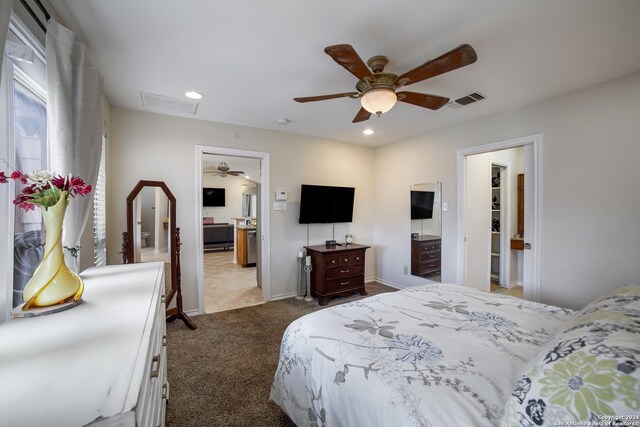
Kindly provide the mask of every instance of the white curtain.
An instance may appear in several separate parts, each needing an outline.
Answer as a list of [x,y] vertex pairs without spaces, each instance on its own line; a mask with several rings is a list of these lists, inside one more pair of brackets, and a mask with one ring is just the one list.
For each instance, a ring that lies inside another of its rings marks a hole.
[[4,51],[5,47],[6,39],[8,32],[10,18],[13,4],[13,0],[1,0],[0,3],[0,78],[2,71],[2,65],[4,57]]
[[[101,108],[101,92],[102,78],[97,71],[88,66],[85,44],[76,39],[75,33],[51,19],[47,27],[46,44],[47,72],[47,124],[49,143],[51,170],[64,175],[71,173],[82,178],[86,182],[95,187],[98,175],[101,152],[102,115]],[[72,200],[67,210],[64,225],[63,245],[69,247],[78,246],[91,212],[93,198],[92,193],[84,198],[80,196]],[[69,267],[81,265],[79,259],[74,261],[69,252],[65,252]],[[82,248],[79,256],[92,256],[93,248]]]

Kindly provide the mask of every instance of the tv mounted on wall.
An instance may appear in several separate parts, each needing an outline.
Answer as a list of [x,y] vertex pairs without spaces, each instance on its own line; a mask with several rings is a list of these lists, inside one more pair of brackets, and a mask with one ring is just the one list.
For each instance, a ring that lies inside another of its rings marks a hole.
[[342,187],[311,185],[302,184],[301,189],[299,224],[328,223],[339,223],[352,222],[355,188],[349,187]]
[[434,197],[435,193],[432,191],[415,191],[411,190],[411,219],[431,219],[433,215],[433,209]]
[[203,207],[225,207],[225,188],[203,188]]

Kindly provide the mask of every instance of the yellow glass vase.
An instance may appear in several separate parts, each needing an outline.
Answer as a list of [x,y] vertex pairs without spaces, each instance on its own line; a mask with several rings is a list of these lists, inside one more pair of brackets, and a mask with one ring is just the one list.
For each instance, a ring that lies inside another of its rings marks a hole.
[[80,277],[65,264],[62,242],[63,222],[68,203],[67,192],[62,192],[60,200],[53,206],[46,208],[41,208],[43,214],[45,226],[45,240],[44,255],[39,265],[23,290],[23,296],[24,304],[21,310],[27,310],[31,308],[48,307],[70,302],[76,302],[80,300],[84,289],[84,285]]

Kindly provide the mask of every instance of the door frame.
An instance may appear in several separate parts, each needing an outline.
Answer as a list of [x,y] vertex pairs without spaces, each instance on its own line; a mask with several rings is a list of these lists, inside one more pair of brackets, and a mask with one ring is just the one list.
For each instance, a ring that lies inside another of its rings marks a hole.
[[270,175],[270,154],[266,152],[202,145],[195,145],[195,163],[196,215],[196,224],[200,224],[196,231],[196,271],[198,294],[198,308],[199,314],[205,314],[204,262],[202,216],[202,195],[202,162],[204,154],[221,155],[226,155],[240,157],[253,158],[261,160],[261,180],[260,184],[261,200],[260,206],[261,236],[261,252],[260,256],[261,270],[262,293],[264,301],[269,301],[271,297],[270,274],[270,226],[269,193],[270,185],[269,181]]
[[533,187],[532,206],[530,210],[533,217],[531,222],[533,230],[530,236],[531,250],[531,256],[527,257],[525,251],[525,271],[530,270],[531,274],[524,278],[525,283],[524,290],[524,299],[539,302],[541,298],[541,235],[542,223],[541,219],[542,203],[542,154],[543,138],[542,134],[528,136],[472,147],[457,150],[456,156],[457,166],[457,248],[456,283],[464,285],[465,259],[465,226],[466,180],[466,160],[467,156],[523,146],[525,158],[525,169],[528,162],[532,162],[534,177],[532,181]]

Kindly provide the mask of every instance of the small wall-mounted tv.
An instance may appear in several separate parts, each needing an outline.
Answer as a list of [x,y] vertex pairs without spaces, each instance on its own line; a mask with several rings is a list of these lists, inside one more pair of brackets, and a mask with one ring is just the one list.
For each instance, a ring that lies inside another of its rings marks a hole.
[[431,219],[433,215],[433,211],[434,197],[435,193],[432,191],[411,191],[411,219]]
[[327,223],[341,223],[352,222],[355,188],[349,187],[342,187],[311,185],[302,184],[301,189],[300,209],[299,224]]
[[225,188],[203,188],[203,207],[225,207]]

